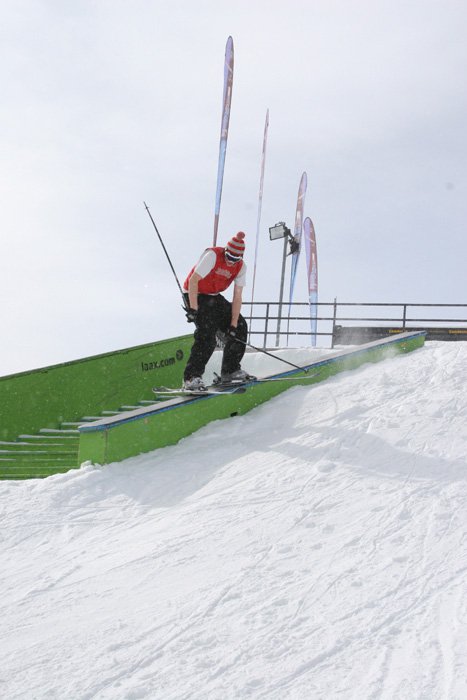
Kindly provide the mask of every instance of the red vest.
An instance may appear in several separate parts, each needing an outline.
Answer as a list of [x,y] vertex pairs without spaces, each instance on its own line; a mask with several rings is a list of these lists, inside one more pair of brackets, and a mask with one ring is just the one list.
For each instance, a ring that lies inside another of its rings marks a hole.
[[[205,250],[213,250],[216,255],[216,261],[212,270],[203,278],[199,281],[198,294],[216,294],[220,293],[226,289],[238,275],[244,262],[241,260],[233,264],[227,264],[225,257],[225,248],[221,247],[213,247]],[[184,291],[188,291],[189,281],[196,267],[194,265],[183,285]]]

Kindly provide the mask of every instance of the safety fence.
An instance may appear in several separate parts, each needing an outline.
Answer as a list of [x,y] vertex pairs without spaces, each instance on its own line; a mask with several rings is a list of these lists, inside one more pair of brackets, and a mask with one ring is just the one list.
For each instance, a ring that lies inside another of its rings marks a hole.
[[427,330],[427,340],[467,340],[467,304],[375,303],[340,302],[336,299],[331,302],[319,302],[314,306],[317,310],[316,321],[316,333],[312,333],[309,302],[294,302],[283,306],[287,311],[286,315],[279,316],[280,302],[244,302],[243,314],[249,323],[249,343],[265,348],[312,345],[324,347],[333,347],[339,345],[359,344],[408,330]]

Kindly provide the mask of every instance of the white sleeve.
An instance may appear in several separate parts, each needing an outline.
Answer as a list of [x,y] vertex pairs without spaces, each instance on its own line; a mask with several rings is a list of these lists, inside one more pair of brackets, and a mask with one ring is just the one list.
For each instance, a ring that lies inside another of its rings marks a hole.
[[214,268],[216,261],[216,256],[214,250],[206,250],[203,254],[194,268],[194,272],[198,274],[202,278],[206,277],[209,273]]
[[246,285],[246,273],[247,267],[245,262],[243,262],[243,265],[234,281],[235,286],[241,287],[245,287]]

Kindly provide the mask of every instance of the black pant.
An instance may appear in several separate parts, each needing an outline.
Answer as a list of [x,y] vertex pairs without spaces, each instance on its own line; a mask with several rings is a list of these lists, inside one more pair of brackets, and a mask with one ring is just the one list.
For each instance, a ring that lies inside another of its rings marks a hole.
[[[203,375],[207,363],[211,357],[216,347],[216,331],[226,332],[231,325],[232,304],[219,294],[214,296],[201,294],[198,297],[198,304],[197,327],[194,334],[194,341],[189,359],[184,372],[184,379],[186,380]],[[244,318],[240,314],[237,326],[237,336],[241,342],[230,338],[226,339],[222,360],[221,373],[229,374],[238,370],[245,351],[245,344],[248,333],[247,324]],[[187,306],[190,305],[186,294]]]

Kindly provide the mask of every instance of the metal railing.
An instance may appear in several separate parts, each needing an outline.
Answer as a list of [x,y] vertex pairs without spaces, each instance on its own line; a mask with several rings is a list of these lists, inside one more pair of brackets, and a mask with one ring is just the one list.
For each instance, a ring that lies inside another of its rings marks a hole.
[[[332,348],[339,334],[338,330],[344,328],[339,324],[346,323],[345,329],[357,330],[362,322],[368,324],[361,330],[381,330],[381,338],[392,326],[402,331],[422,328],[428,331],[431,327],[433,338],[436,331],[457,332],[457,339],[467,340],[467,304],[376,303],[338,302],[336,298],[333,302],[319,302],[315,305],[317,309],[317,339],[327,339],[327,343]],[[295,302],[290,305],[290,316],[288,304],[281,307],[288,312],[279,319],[279,302],[244,302],[243,314],[249,323],[249,338],[264,347],[293,346],[298,340],[302,344],[311,344],[310,306],[308,302]],[[270,341],[274,337],[275,345]],[[306,336],[308,341],[304,343]]]

